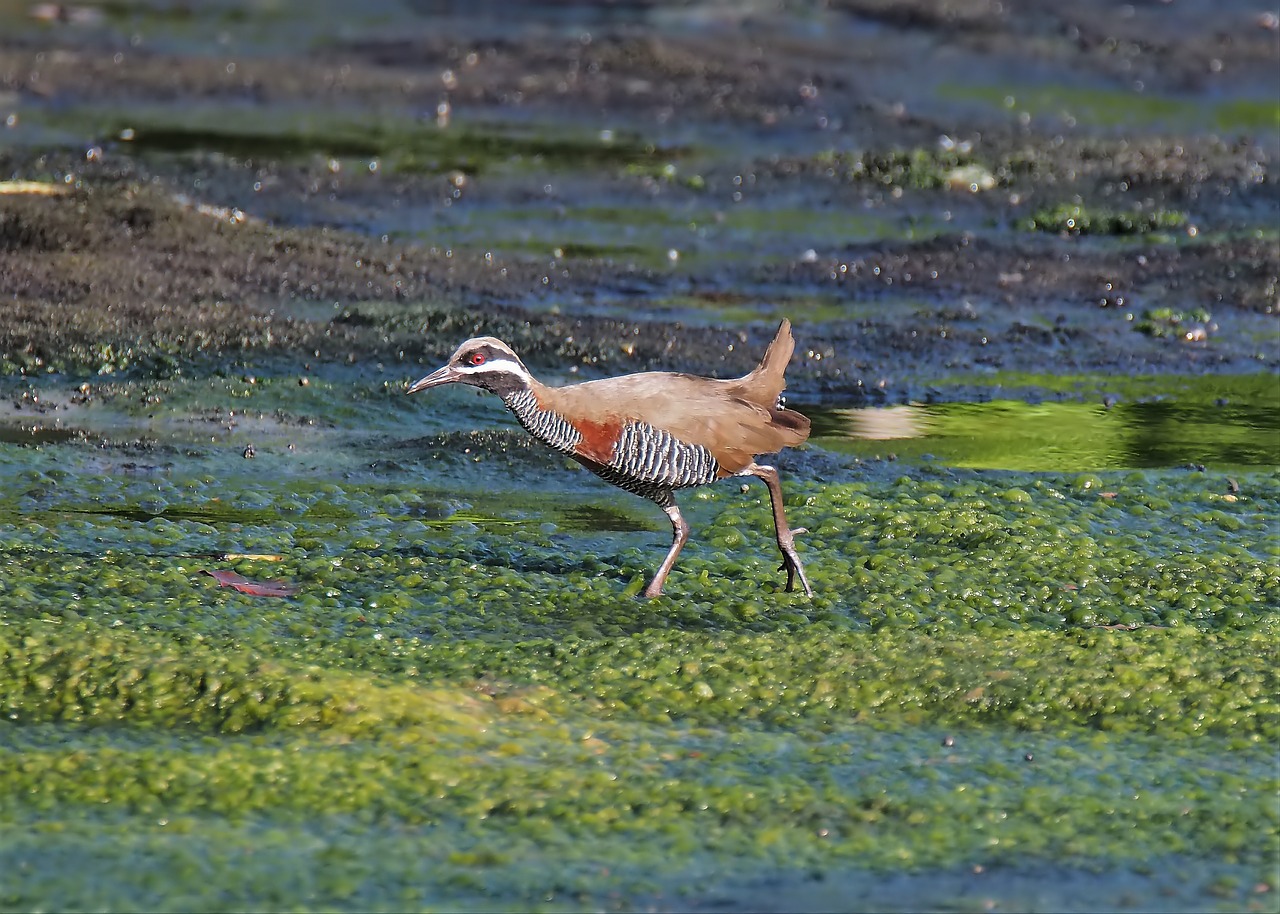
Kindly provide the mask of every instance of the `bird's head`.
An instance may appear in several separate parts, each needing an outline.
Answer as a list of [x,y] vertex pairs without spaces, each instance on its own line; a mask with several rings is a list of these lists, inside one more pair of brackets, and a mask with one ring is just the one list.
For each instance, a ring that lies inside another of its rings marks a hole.
[[504,396],[529,387],[531,376],[519,358],[509,346],[496,338],[482,337],[468,340],[460,345],[445,365],[408,386],[405,392],[409,394],[450,383],[464,383]]

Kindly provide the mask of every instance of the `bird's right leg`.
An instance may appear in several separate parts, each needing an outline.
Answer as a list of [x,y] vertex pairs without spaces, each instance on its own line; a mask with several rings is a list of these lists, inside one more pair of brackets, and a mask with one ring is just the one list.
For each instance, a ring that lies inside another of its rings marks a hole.
[[668,496],[667,503],[660,502],[671,521],[673,528],[673,542],[662,564],[644,592],[645,598],[653,598],[661,595],[667,577],[690,534],[690,527],[684,519],[673,497]]
[[777,470],[771,466],[753,463],[741,471],[740,475],[752,475],[763,480],[769,491],[775,526],[776,541],[779,549],[783,556],[783,568],[787,573],[786,591],[793,592],[795,580],[797,576],[807,596],[812,597],[813,593],[794,545],[794,534],[805,532],[804,528],[791,529],[786,520],[784,510],[783,495]]

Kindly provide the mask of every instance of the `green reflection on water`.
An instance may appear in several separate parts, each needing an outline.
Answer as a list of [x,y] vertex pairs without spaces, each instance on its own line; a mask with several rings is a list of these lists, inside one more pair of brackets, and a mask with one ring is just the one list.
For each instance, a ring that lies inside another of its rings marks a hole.
[[814,423],[813,440],[823,447],[863,454],[918,458],[928,454],[948,464],[961,467],[1034,471],[1050,470],[1067,471],[1171,467],[1191,463],[1223,468],[1254,469],[1276,465],[1280,452],[1280,403],[1252,401],[1247,403],[1163,400],[1105,403],[1062,402],[1032,403],[1010,400],[997,400],[985,403],[952,403],[865,409],[806,409]]

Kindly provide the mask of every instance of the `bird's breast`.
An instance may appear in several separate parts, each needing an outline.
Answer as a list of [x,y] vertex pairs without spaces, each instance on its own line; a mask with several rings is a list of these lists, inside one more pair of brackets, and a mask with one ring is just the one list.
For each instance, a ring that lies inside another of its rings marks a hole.
[[556,411],[544,408],[532,391],[524,389],[503,398],[505,403],[523,427],[536,438],[555,450],[568,454],[573,454],[583,437],[573,423]]
[[609,465],[614,461],[625,424],[621,419],[615,417],[601,421],[580,419],[570,423],[578,433],[579,439],[574,447],[575,454],[601,464]]

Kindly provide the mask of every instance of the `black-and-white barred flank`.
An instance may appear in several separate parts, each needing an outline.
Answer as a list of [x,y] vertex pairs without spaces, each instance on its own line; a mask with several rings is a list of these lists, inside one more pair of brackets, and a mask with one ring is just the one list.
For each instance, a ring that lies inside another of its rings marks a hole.
[[[628,423],[623,428],[608,465],[588,464],[595,473],[612,484],[653,501],[666,508],[674,504],[672,490],[711,483],[717,479],[719,468],[714,456],[708,448],[682,442],[668,432],[643,423]],[[520,390],[503,399],[523,427],[542,442],[562,453],[572,455],[583,437],[567,420],[553,411],[541,409],[531,391]]]
[[676,504],[671,486],[645,481],[629,475],[612,466],[598,466],[591,469],[599,476],[606,481],[627,491],[655,502],[665,510]]
[[536,438],[554,449],[563,453],[570,454],[581,440],[581,435],[569,422],[557,413],[539,408],[536,399],[531,391],[525,389],[516,392],[503,400],[523,427]]
[[674,489],[711,483],[717,478],[718,466],[713,455],[707,448],[682,442],[666,431],[643,423],[629,423],[623,429],[610,465],[621,473],[642,482]]

